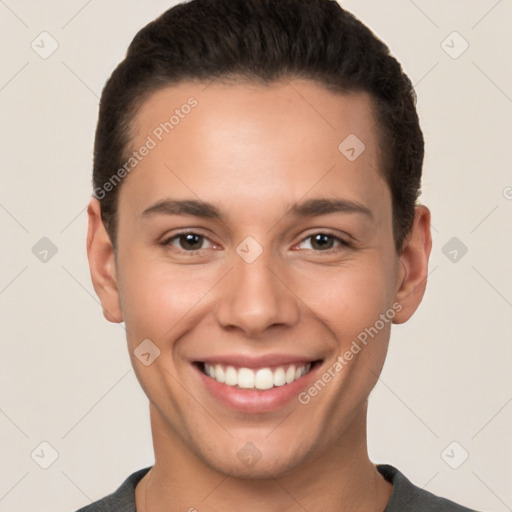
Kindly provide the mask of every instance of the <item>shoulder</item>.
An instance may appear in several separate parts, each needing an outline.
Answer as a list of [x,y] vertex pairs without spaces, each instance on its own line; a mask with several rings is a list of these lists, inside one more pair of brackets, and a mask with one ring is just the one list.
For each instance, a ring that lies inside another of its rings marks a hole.
[[405,510],[417,512],[476,512],[476,511],[457,504],[444,498],[438,497],[429,492],[419,488],[410,482],[402,473],[392,466],[386,465],[378,465],[377,468],[384,478],[393,484],[393,488],[390,500],[384,512],[396,512]]
[[132,474],[126,479],[116,491],[106,497],[78,510],[77,512],[136,512],[135,503],[135,488],[137,484],[148,471],[151,467],[147,467]]

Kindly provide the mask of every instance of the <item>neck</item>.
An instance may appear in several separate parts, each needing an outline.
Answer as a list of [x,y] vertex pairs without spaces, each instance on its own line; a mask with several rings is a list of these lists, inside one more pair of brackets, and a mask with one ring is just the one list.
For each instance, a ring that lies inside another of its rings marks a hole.
[[380,474],[368,458],[366,436],[366,404],[356,414],[336,446],[307,459],[301,464],[284,475],[275,476],[268,472],[268,478],[253,479],[239,478],[220,473],[206,464],[185,446],[176,434],[170,431],[164,420],[154,408],[150,407],[155,460],[153,468],[138,484],[136,490],[136,507],[142,512],[218,512],[233,512],[237,511],[254,512],[265,510],[271,512],[291,512],[309,510],[345,512],[383,512],[391,494],[392,487]]

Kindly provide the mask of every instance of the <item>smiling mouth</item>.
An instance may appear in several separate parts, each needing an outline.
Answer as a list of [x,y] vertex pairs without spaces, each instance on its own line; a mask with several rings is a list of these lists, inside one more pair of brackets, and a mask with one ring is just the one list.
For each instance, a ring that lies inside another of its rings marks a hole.
[[216,381],[223,384],[240,389],[246,389],[267,390],[293,383],[309,373],[313,367],[321,361],[314,361],[304,364],[293,364],[274,367],[264,367],[257,369],[246,368],[242,367],[238,368],[230,365],[202,363],[198,363],[200,370],[206,375]]

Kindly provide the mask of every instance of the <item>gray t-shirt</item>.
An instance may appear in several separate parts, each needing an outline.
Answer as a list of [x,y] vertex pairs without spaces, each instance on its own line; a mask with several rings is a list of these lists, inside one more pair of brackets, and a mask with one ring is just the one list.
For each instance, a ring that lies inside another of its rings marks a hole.
[[[377,465],[378,469],[385,479],[393,484],[392,494],[384,512],[475,512],[474,510],[463,507],[443,498],[437,497],[430,493],[415,486],[401,473],[395,468],[389,465]],[[136,512],[135,503],[135,486],[150,469],[149,467],[138,471],[129,476],[117,490],[112,494],[77,511],[78,512]]]

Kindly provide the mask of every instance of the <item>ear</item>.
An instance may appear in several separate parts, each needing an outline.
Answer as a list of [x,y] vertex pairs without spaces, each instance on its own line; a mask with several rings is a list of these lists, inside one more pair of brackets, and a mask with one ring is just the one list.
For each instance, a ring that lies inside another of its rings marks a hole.
[[415,210],[415,216],[412,228],[406,238],[399,258],[401,281],[395,299],[403,308],[395,314],[394,323],[400,324],[405,322],[411,317],[418,307],[425,293],[428,271],[428,263],[432,245],[430,226],[430,212],[426,206],[417,206]]
[[109,321],[114,323],[118,323],[123,321],[119,298],[115,265],[115,255],[111,241],[105,229],[101,218],[100,203],[96,198],[92,198],[87,209],[88,217],[87,252],[91,276],[94,288],[100,300],[105,318]]

